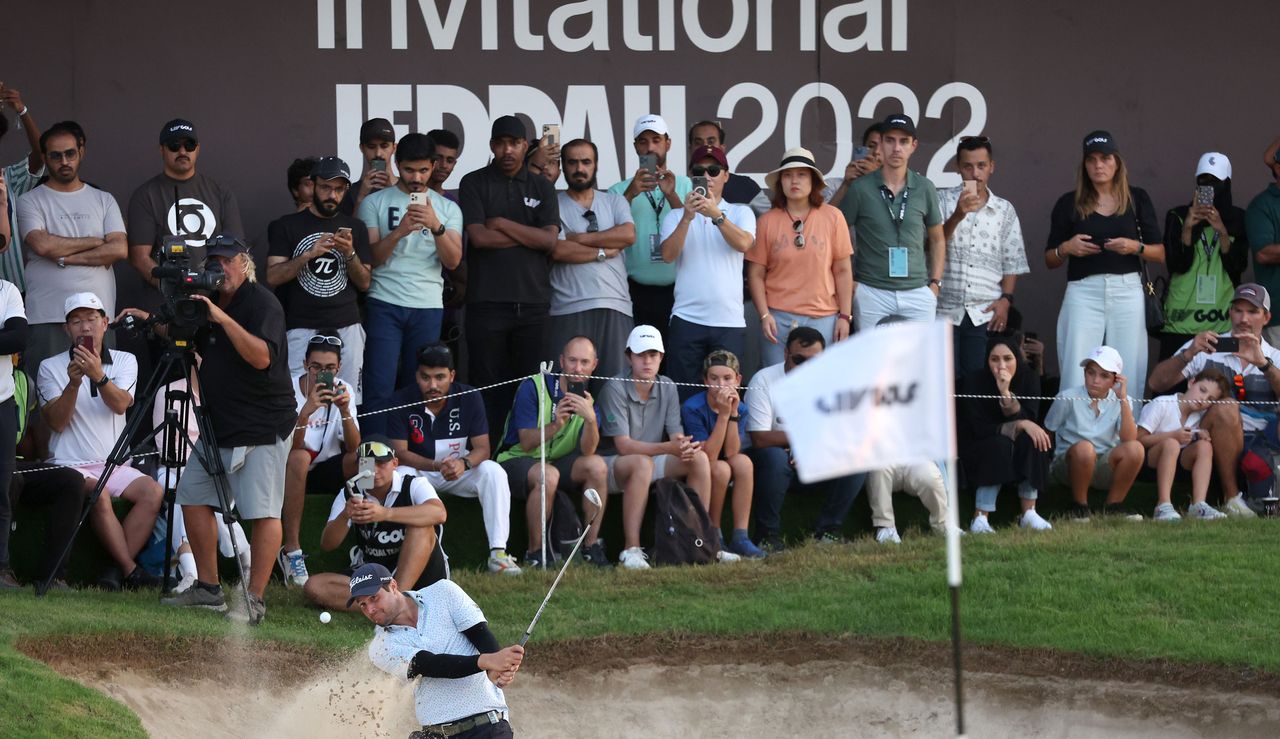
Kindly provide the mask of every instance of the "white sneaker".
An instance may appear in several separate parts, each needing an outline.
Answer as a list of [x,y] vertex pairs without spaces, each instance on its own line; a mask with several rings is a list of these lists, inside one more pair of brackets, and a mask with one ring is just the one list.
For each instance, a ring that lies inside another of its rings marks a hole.
[[1022,528],[1028,528],[1037,531],[1045,531],[1052,530],[1052,526],[1049,522],[1039,515],[1037,511],[1033,508],[1024,512],[1020,518],[1019,525]]
[[1191,505],[1188,510],[1188,516],[1194,519],[1203,520],[1216,520],[1227,517],[1227,514],[1221,512],[1202,501]]
[[994,534],[995,530],[989,524],[987,516],[975,516],[970,527],[970,532],[974,534]]
[[880,527],[876,533],[876,541],[880,544],[901,544],[901,539],[895,527]]
[[173,588],[171,592],[175,594],[184,592],[190,588],[194,583],[196,579],[196,574],[190,574],[183,577]]
[[1181,517],[1171,503],[1164,503],[1156,506],[1153,513],[1153,520],[1165,522],[1177,522],[1181,521]]
[[1238,494],[1225,502],[1222,509],[1224,513],[1232,517],[1249,518],[1256,518],[1257,514],[1246,504],[1243,498],[1243,494]]
[[740,561],[743,558],[737,554],[724,549],[721,549],[717,554],[717,562],[722,563],[732,563]]
[[624,568],[637,570],[650,569],[647,556],[640,547],[631,547],[623,550],[619,556],[619,564]]
[[522,574],[522,570],[515,559],[508,554],[505,550],[492,550],[488,562],[488,570],[492,573],[500,573],[506,575],[518,575]]

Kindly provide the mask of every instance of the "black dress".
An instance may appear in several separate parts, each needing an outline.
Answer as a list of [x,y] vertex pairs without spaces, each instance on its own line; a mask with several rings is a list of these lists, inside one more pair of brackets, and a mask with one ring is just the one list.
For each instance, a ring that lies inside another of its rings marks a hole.
[[[998,400],[991,398],[978,399],[961,398],[958,406],[959,454],[966,485],[974,487],[1028,481],[1037,491],[1045,491],[1052,451],[1040,451],[1035,448],[1029,435],[1020,432],[1012,439],[1000,430],[1007,423],[1019,420],[1036,420],[1039,407],[1039,400],[1021,400],[1019,412],[1012,416],[1005,416]],[[961,395],[999,396],[993,373],[985,366],[963,378]],[[1040,395],[1039,376],[1022,364],[1019,350],[1013,350],[1019,365],[1010,384],[1011,393],[1020,397]]]

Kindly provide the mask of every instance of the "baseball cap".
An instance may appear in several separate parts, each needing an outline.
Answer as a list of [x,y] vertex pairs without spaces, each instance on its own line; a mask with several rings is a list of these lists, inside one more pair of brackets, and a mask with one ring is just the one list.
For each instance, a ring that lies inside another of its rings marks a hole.
[[637,354],[652,350],[665,353],[662,337],[658,329],[650,325],[641,324],[633,328],[629,335],[626,346],[630,351]]
[[221,235],[217,235],[206,241],[206,256],[216,256],[233,257],[239,254],[248,252],[249,248],[247,244],[239,239],[229,236]]
[[1086,155],[1097,152],[1105,154],[1113,154],[1118,152],[1118,147],[1112,135],[1108,132],[1104,130],[1096,130],[1086,135],[1083,141],[1083,153]]
[[1117,350],[1108,346],[1103,345],[1095,348],[1091,351],[1087,358],[1080,362],[1080,367],[1085,367],[1089,362],[1093,362],[1099,365],[1105,371],[1120,374],[1123,369],[1123,361]]
[[106,316],[106,311],[104,305],[100,299],[96,294],[89,292],[81,292],[70,295],[65,301],[64,306],[64,315],[68,315],[77,309],[86,308],[94,309]]
[[198,136],[194,125],[190,122],[184,119],[172,119],[163,126],[159,136],[159,143],[163,145],[188,139],[198,144]]
[[704,360],[702,371],[704,377],[711,368],[720,366],[728,368],[735,372],[740,374],[740,363],[738,357],[732,352],[727,349],[720,348],[714,350],[708,354]]
[[491,135],[491,140],[504,137],[508,137],[521,140],[528,139],[528,132],[523,122],[517,117],[513,115],[503,115],[494,120],[492,124]]
[[710,158],[716,160],[725,170],[729,169],[727,157],[723,149],[717,146],[700,146],[694,150],[689,160],[691,166],[703,159]]
[[392,576],[385,566],[375,563],[367,563],[357,568],[350,577],[349,584],[349,598],[347,602],[347,607],[351,606],[358,597],[374,595],[385,585],[393,580]]
[[1196,175],[1209,174],[1223,181],[1230,179],[1232,175],[1232,168],[1229,158],[1223,154],[1216,152],[1209,152],[1202,155],[1197,163]]
[[373,140],[377,140],[395,143],[396,139],[394,128],[390,121],[385,118],[373,118],[363,123],[359,132],[360,143],[366,144]]
[[369,435],[357,448],[358,457],[364,457],[371,458],[378,462],[385,462],[395,457],[395,452],[389,445],[384,438],[378,435]]
[[661,116],[654,114],[648,114],[637,119],[633,127],[633,139],[639,137],[643,132],[650,131],[663,135],[669,135],[669,129],[667,124]]
[[881,122],[882,132],[887,132],[895,129],[903,131],[913,137],[917,136],[914,122],[910,117],[904,114],[891,114]]
[[1244,283],[1237,288],[1231,301],[1244,300],[1252,304],[1257,307],[1270,312],[1271,308],[1271,304],[1269,293],[1266,288],[1259,284],[1255,283]]
[[313,166],[311,174],[314,178],[326,181],[341,178],[351,181],[350,167],[340,158],[333,156],[327,156],[319,159]]

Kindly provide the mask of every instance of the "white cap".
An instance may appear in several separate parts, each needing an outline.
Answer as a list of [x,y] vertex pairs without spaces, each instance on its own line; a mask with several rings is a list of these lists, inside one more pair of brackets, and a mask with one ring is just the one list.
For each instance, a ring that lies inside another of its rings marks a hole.
[[641,324],[633,328],[629,335],[626,346],[632,353],[639,354],[647,351],[654,350],[665,353],[662,337],[658,329],[650,325]]
[[663,135],[669,135],[669,129],[667,124],[661,116],[654,114],[649,114],[639,118],[635,123],[633,129],[633,139],[639,137],[643,132],[650,131]]
[[1117,350],[1108,346],[1102,345],[1097,347],[1091,351],[1087,358],[1080,362],[1080,367],[1085,367],[1089,362],[1093,362],[1097,364],[1105,371],[1120,374],[1123,370],[1123,361]]
[[1230,161],[1226,155],[1216,152],[1208,152],[1201,156],[1197,165],[1196,176],[1203,174],[1209,174],[1223,181],[1232,178],[1232,169]]
[[75,310],[83,308],[88,308],[100,311],[105,315],[106,311],[102,301],[95,294],[88,292],[82,292],[73,294],[67,298],[64,304],[64,315],[68,316]]

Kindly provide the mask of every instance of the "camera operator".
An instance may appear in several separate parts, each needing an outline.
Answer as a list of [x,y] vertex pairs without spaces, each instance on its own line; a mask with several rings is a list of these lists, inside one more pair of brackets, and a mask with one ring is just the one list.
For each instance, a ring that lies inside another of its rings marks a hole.
[[[249,600],[227,616],[256,625],[266,614],[262,597],[283,538],[280,519],[289,442],[297,416],[287,365],[287,343],[283,310],[271,291],[257,282],[253,261],[244,242],[218,236],[208,242],[208,262],[211,273],[220,266],[226,277],[212,298],[197,293],[183,298],[206,305],[209,325],[196,337],[202,359],[200,375],[203,407],[210,420],[233,500],[242,517],[252,523]],[[165,605],[204,607],[219,611],[227,610],[216,566],[217,533],[212,508],[219,505],[215,482],[205,462],[209,439],[201,438],[196,456],[200,463],[188,465],[177,489],[177,502],[182,505],[191,549],[196,559],[197,581],[189,590],[161,601]],[[146,319],[150,316],[138,309],[127,309],[121,314]],[[171,327],[161,326],[162,335]]]

